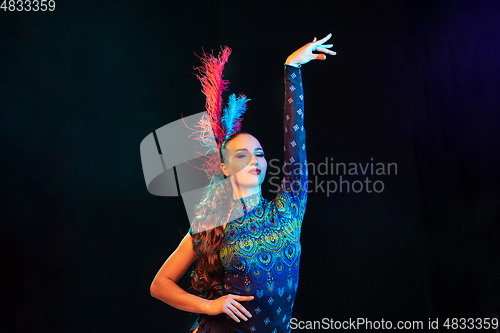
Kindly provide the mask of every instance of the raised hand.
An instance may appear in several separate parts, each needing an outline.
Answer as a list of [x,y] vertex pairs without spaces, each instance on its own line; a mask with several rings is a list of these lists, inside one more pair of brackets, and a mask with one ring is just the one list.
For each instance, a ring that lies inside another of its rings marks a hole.
[[247,317],[252,317],[249,311],[248,311],[237,301],[250,301],[254,299],[254,296],[243,296],[237,295],[230,294],[219,297],[218,299],[209,301],[206,313],[209,315],[217,315],[221,313],[225,313],[231,317],[234,321],[241,322],[237,317],[239,317],[247,322]]
[[[336,52],[329,50],[334,44],[323,44],[327,41],[332,37],[331,33],[325,37],[319,40],[315,37],[312,42],[308,43],[291,54],[286,60],[285,64],[291,65],[297,67],[308,62],[312,60],[326,60],[326,54],[332,55],[336,55]],[[323,52],[319,54],[313,53],[314,51]]]

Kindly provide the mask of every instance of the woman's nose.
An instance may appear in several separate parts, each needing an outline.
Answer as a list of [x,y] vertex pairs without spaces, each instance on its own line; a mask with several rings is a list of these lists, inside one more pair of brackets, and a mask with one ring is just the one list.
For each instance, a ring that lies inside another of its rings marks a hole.
[[250,154],[251,157],[249,158],[251,158],[249,162],[249,165],[258,165],[258,161],[255,155],[254,154]]

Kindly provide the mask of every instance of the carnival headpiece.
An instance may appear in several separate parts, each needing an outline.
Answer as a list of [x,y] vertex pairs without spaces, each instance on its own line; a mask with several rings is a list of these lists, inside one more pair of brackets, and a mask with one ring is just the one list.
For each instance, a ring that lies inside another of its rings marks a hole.
[[227,105],[224,107],[222,93],[228,89],[229,81],[223,79],[223,70],[228,58],[231,53],[231,49],[226,46],[219,53],[218,57],[215,57],[211,54],[204,53],[202,57],[199,57],[203,65],[195,68],[201,73],[197,76],[202,85],[202,90],[206,97],[206,109],[207,113],[203,115],[199,122],[194,126],[199,129],[192,129],[195,139],[201,141],[202,145],[208,148],[208,151],[204,154],[203,158],[205,162],[203,169],[207,174],[210,179],[220,174],[221,170],[220,165],[221,157],[219,154],[221,146],[228,137],[241,131],[241,123],[243,119],[243,115],[247,108],[246,103],[250,100],[243,94],[239,94],[237,98],[235,94],[230,95]]

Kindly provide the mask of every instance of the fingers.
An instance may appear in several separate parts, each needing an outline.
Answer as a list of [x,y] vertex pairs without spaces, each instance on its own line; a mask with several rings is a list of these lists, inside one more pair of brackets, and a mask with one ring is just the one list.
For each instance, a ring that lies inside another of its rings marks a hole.
[[247,317],[251,318],[252,315],[244,306],[237,302],[237,300],[244,301],[250,301],[255,297],[251,296],[247,296],[233,295],[229,294],[227,298],[225,307],[224,308],[224,312],[228,315],[235,321],[239,323],[240,321],[239,317],[247,322]]
[[315,43],[320,44],[322,44],[327,41],[332,37],[332,33],[329,33],[328,35],[321,39],[317,41],[315,41]]
[[234,306],[235,305],[230,304],[228,305],[227,306],[227,312],[226,312],[231,318],[237,322],[238,322],[242,321],[237,317],[239,317],[245,321],[249,320]]
[[254,299],[254,296],[245,296],[235,295],[231,295],[232,298],[236,300],[243,301],[249,301]]
[[232,296],[233,302],[232,300],[232,304],[239,308],[242,311],[249,317],[252,317],[251,313],[247,310],[246,309],[243,305],[236,301],[250,301],[254,299],[254,296],[244,296],[234,295],[236,296]]
[[240,312],[241,316],[244,320],[247,320],[246,317],[252,317],[251,313],[241,304],[237,302],[234,302],[233,305]]
[[[227,298],[231,301],[226,305],[227,311],[226,313],[234,320],[238,322],[240,322],[241,321],[237,318],[239,317],[244,320],[247,321],[247,317],[252,317],[251,313],[241,304],[234,299],[236,297],[232,298]],[[248,297],[241,297],[244,298],[248,298],[253,299],[253,295]]]
[[325,46],[320,46],[322,47],[318,47],[317,46],[316,51],[325,53],[331,55],[336,55],[336,52],[331,50],[329,50],[325,48],[323,47]]
[[241,304],[237,302],[233,303],[234,307],[235,306],[248,317],[252,317],[251,313]]

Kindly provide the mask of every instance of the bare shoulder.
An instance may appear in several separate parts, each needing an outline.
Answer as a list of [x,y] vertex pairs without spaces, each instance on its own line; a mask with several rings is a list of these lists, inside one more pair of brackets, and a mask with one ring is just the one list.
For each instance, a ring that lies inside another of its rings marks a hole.
[[188,232],[181,241],[179,245],[173,254],[180,254],[187,257],[188,260],[191,259],[190,262],[191,263],[195,260],[197,256],[196,251],[195,251],[193,242],[194,240],[190,233]]

